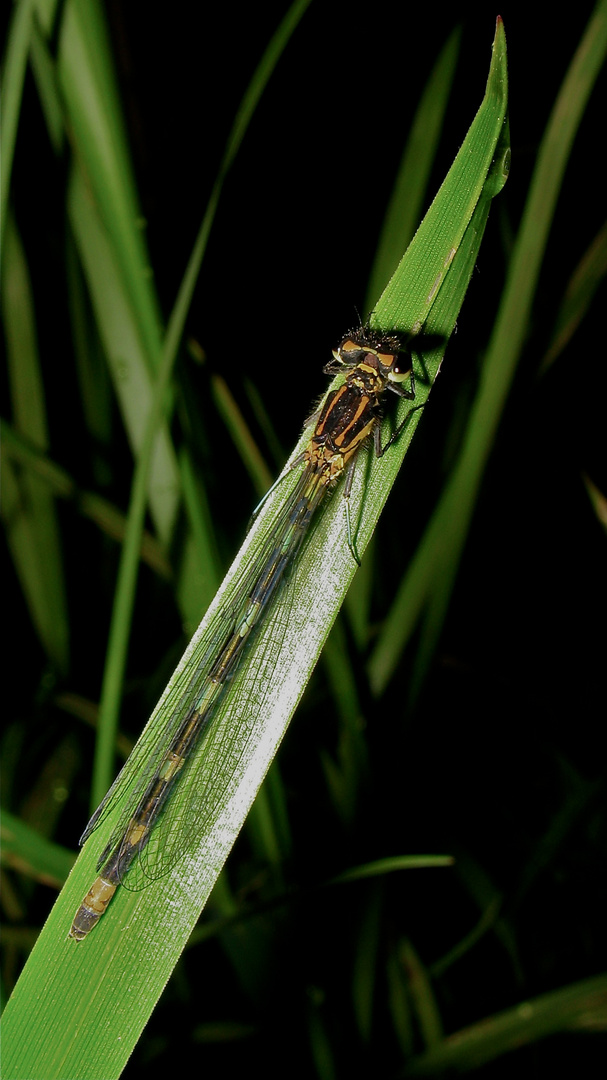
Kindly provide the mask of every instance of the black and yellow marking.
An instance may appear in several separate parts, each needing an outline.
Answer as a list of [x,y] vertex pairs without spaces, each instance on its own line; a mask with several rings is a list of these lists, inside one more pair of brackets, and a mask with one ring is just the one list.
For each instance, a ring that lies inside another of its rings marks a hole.
[[[200,677],[195,698],[174,732],[166,731],[167,746],[155,771],[136,793],[132,810],[110,839],[97,864],[98,876],[76,913],[69,936],[80,942],[96,925],[134,861],[148,843],[153,830],[160,825],[169,797],[184,767],[199,746],[252,635],[283,582],[287,568],[293,564],[324,494],[345,473],[344,497],[348,501],[357,454],[362,445],[373,435],[376,455],[380,457],[401,433],[409,413],[382,448],[380,426],[383,399],[387,389],[410,401],[416,396],[410,357],[400,346],[397,339],[362,330],[349,333],[333,353],[333,358],[323,371],[328,374],[346,373],[343,384],[328,393],[314,420],[314,430],[304,451],[290,464],[290,471],[303,463],[302,473],[278,517],[270,551],[263,550],[259,566],[254,562],[246,572],[245,601],[237,615],[228,619]],[[94,814],[80,842],[85,842],[120,796],[120,777]],[[350,526],[349,505],[346,500],[348,544],[357,562]],[[399,366],[404,357],[407,367]],[[408,380],[409,390],[402,386]]]

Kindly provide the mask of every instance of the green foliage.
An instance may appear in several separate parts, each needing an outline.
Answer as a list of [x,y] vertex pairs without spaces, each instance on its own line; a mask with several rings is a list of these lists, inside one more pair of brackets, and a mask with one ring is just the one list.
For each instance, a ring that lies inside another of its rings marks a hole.
[[[451,472],[435,511],[399,586],[389,577],[393,605],[377,626],[373,590],[389,554],[389,534],[370,539],[417,426],[435,406],[414,412],[403,436],[380,461],[369,457],[357,471],[351,502],[362,568],[358,573],[344,540],[344,510],[338,494],[332,499],[303,553],[296,575],[245,659],[190,781],[205,785],[212,798],[199,842],[166,878],[137,894],[121,888],[98,929],[80,947],[66,939],[71,919],[92,878],[111,818],[83,850],[13,992],[5,1017],[2,1076],[106,1077],[119,1076],[187,943],[195,956],[210,938],[219,942],[242,995],[261,1000],[283,953],[294,972],[302,964],[297,929],[344,920],[351,946],[339,984],[330,976],[303,976],[301,1014],[310,1057],[303,1074],[335,1075],[350,1067],[359,1046],[372,1050],[389,1025],[398,1052],[417,1073],[491,1059],[517,1044],[594,1020],[605,988],[600,980],[577,983],[484,1025],[467,1029],[464,1051],[444,1039],[441,994],[458,962],[491,935],[519,970],[512,921],[497,887],[470,853],[457,852],[458,897],[466,895],[481,914],[477,926],[456,918],[444,934],[445,909],[424,947],[419,926],[395,916],[387,899],[392,884],[425,874],[434,897],[441,896],[451,857],[401,854],[412,849],[442,850],[424,830],[425,800],[402,815],[411,764],[385,779],[392,801],[371,778],[374,749],[363,719],[381,700],[382,740],[397,738],[389,692],[397,671],[411,668],[394,701],[419,702],[437,650],[484,474],[523,348],[566,162],[605,52],[605,4],[599,4],[556,101],[545,135],[477,392],[451,455]],[[268,104],[308,2],[293,3],[254,70],[223,152],[205,161],[206,211],[165,329],[161,311],[169,306],[154,280],[107,28],[98,3],[70,0],[66,5],[17,3],[9,37],[4,74],[2,208],[10,205],[11,162],[19,166],[18,130],[28,61],[50,142],[65,168],[65,277],[69,284],[70,341],[78,385],[66,393],[88,448],[110,445],[119,413],[123,446],[119,464],[100,453],[85,481],[49,438],[59,416],[46,342],[37,343],[44,318],[18,198],[3,219],[3,310],[12,406],[11,424],[3,423],[3,515],[11,560],[40,649],[64,692],[51,691],[54,706],[85,719],[92,710],[72,688],[81,684],[70,651],[74,564],[66,505],[95,526],[92,548],[115,592],[112,612],[95,607],[99,591],[92,575],[87,619],[109,627],[99,713],[93,806],[113,775],[119,713],[136,670],[128,664],[143,631],[137,616],[136,584],[153,567],[152,612],[169,580],[174,610],[185,627],[194,627],[217,589],[225,546],[216,527],[222,493],[238,494],[237,448],[255,485],[264,486],[269,471],[234,394],[233,357],[246,356],[245,377],[257,377],[256,398],[267,396],[269,363],[320,364],[330,350],[305,328],[286,340],[271,337],[281,307],[271,294],[261,320],[247,333],[223,332],[223,368],[207,380],[229,438],[210,409],[194,409],[178,355],[203,262],[213,276],[219,253],[208,242],[220,206],[234,213],[228,172],[257,134],[253,116],[261,98]],[[411,335],[419,405],[427,401],[475,268],[492,198],[504,187],[509,161],[505,36],[499,21],[485,98],[447,177],[400,262],[417,221],[452,93],[460,34],[453,32],[423,88],[373,270],[371,324]],[[313,767],[303,754],[305,821],[324,822],[309,842],[275,765],[260,786],[325,642],[323,664],[328,686],[318,714],[331,723]],[[5,866],[28,882],[62,881],[71,855],[51,840],[56,814],[47,813],[31,828],[6,814]],[[583,261],[555,330],[561,348],[585,317],[601,277],[600,246],[598,256]],[[288,477],[260,514],[201,628],[230,597],[240,565],[265,543],[277,507],[295,477]],[[364,208],[367,171],[393,156],[364,144],[354,150],[339,147],[332,174],[357,185]],[[151,718],[152,732],[198,662],[199,630]],[[234,328],[252,280],[242,243],[233,245]],[[9,766],[24,755],[17,724],[4,737],[5,801],[19,805]],[[594,797],[594,786],[580,782],[563,811],[558,839]],[[246,856],[226,875],[221,869],[249,811]],[[235,1045],[249,1033],[220,1002],[208,1021],[225,1014],[223,1033]],[[286,367],[273,419],[294,410],[292,370]],[[398,500],[397,534],[419,511],[415,487]],[[380,57],[364,69],[340,56],[337,72],[360,80],[381,69]],[[72,740],[60,736],[47,764],[66,767]],[[395,94],[393,140],[397,157],[404,135]],[[110,470],[122,476],[108,500],[101,493]],[[336,617],[349,585],[349,629]],[[25,939],[10,930],[4,941],[15,956]],[[72,630],[72,654],[83,661],[78,628]],[[471,994],[469,1014],[483,1021],[484,1011]],[[121,541],[119,566],[108,536]],[[50,709],[48,688],[34,708]],[[199,1039],[213,1038],[202,1015]],[[349,1003],[338,1021],[334,998]],[[405,651],[417,631],[415,660]],[[475,324],[467,303],[466,337]],[[163,618],[152,615],[151,639]],[[30,919],[40,920],[34,893]],[[281,227],[279,209],[267,232]],[[210,327],[212,301],[202,303]],[[206,900],[205,922],[193,931]],[[298,319],[296,296],[287,317]],[[426,63],[436,50],[425,40]],[[346,1023],[348,1051],[338,1027]],[[205,358],[194,341],[190,355]],[[378,999],[386,1003],[378,1026]]]

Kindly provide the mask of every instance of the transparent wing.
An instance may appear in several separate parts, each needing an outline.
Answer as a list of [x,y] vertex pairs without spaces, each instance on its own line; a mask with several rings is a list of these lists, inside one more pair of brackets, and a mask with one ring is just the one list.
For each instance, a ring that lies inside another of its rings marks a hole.
[[[214,763],[218,758],[228,766],[221,773],[228,778],[236,767],[263,707],[269,681],[287,627],[290,602],[289,589],[277,612],[275,596],[262,622],[264,629],[263,646],[255,648],[252,663],[241,662],[210,715],[210,726],[202,741],[186,764],[148,841],[121,883],[131,890],[141,889],[168,872],[200,837],[208,820],[225,793],[225,785],[220,785]],[[97,864],[100,870],[109,852],[120,843],[147,787],[157,774],[173,738],[198,696],[210,669],[235,626],[251,592],[276,545],[277,536],[286,534],[292,509],[300,499],[306,480],[305,468],[293,489],[264,528],[266,539],[244,569],[230,592],[230,600],[215,613],[163,703],[162,715],[169,718],[162,723],[153,716],[114,783],[91,819],[82,837],[81,844],[94,833],[110,814],[120,808],[112,833]],[[229,713],[229,722],[216,724],[217,716]],[[288,575],[291,580],[295,571],[291,563]],[[251,643],[258,636],[256,627]]]

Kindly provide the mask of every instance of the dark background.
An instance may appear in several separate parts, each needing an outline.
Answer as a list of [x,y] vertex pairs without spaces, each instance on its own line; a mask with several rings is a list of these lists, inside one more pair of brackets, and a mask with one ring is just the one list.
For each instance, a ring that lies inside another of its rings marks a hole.
[[[502,894],[502,923],[435,982],[445,1032],[605,969],[605,759],[602,751],[605,695],[605,539],[582,482],[586,474],[605,492],[603,288],[569,347],[543,379],[537,373],[567,281],[604,220],[604,176],[599,160],[604,128],[604,74],[596,87],[572,153],[539,285],[527,343],[489,465],[438,653],[416,710],[404,710],[410,656],[379,707],[369,702],[366,719],[372,774],[353,840],[329,820],[317,753],[335,735],[330,698],[319,673],[280,753],[300,862],[292,883],[396,852],[446,851],[457,855],[459,870],[395,876],[383,891],[383,948],[404,934],[430,967],[478,923],[479,879],[486,874],[487,895]],[[240,401],[245,375],[257,382],[286,454],[323,383],[320,368],[327,350],[356,319],[405,139],[429,71],[456,21],[462,25],[461,53],[427,205],[442,181],[483,97],[497,12],[488,5],[351,4],[318,0],[303,18],[262,99],[225,186],[187,328],[204,350],[208,368],[198,369],[183,355],[181,372],[223,458],[209,486],[225,559],[235,550],[256,500],[208,405],[208,370],[221,372]],[[165,316],[170,312],[240,98],[286,4],[179,5],[153,12],[149,4],[110,0],[107,11],[154,273]],[[199,1068],[263,1068],[265,1075],[315,1076],[308,1048],[309,1017],[317,1009],[330,1034],[339,1074],[396,1074],[402,1062],[389,1023],[386,986],[378,985],[372,1042],[361,1046],[354,1033],[349,996],[359,895],[326,893],[295,902],[279,928],[287,962],[255,975],[252,995],[234,978],[219,941],[190,950],[154,1015],[124,1076],[160,1075],[193,1038]],[[565,19],[546,6],[502,6],[508,44],[512,154],[511,177],[492,209],[477,268],[442,372],[399,482],[420,508],[414,520],[403,520],[396,486],[382,522],[382,564],[375,595],[379,620],[423,531],[457,446],[459,412],[471,400],[541,139],[557,91],[593,8],[585,3],[568,6]],[[63,175],[52,159],[30,85],[15,163],[15,208],[41,305],[41,353],[49,371],[52,456],[90,487],[70,373],[70,335],[61,286],[54,268],[61,242]],[[169,593],[144,573],[130,660],[127,720],[135,734],[181,650],[179,621]],[[97,700],[107,625],[87,622],[83,583],[109,611],[114,560],[84,558],[73,533],[68,548],[74,632],[73,670],[61,686]],[[14,578],[7,587],[14,641],[30,643],[31,665],[22,677],[23,696],[7,703],[14,719],[48,718],[49,670],[28,622]],[[486,1076],[542,1074],[557,1063],[592,1076],[598,1041],[569,1034],[486,1067]],[[106,495],[125,506],[131,479],[115,467],[125,447],[117,420]],[[78,789],[58,839],[73,849],[87,811]],[[243,1039],[207,1044],[199,1025],[230,1020],[243,1026]],[[37,169],[55,169],[57,187],[39,200]],[[93,741],[83,736],[80,786],[86,785]],[[66,718],[54,714],[46,737],[62,735]]]

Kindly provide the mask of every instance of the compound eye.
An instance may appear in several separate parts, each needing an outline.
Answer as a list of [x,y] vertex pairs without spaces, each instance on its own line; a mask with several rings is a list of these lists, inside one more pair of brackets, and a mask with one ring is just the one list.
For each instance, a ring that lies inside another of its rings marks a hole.
[[395,365],[390,371],[388,375],[389,381],[399,383],[404,381],[410,379],[412,369],[410,365],[404,370]]

